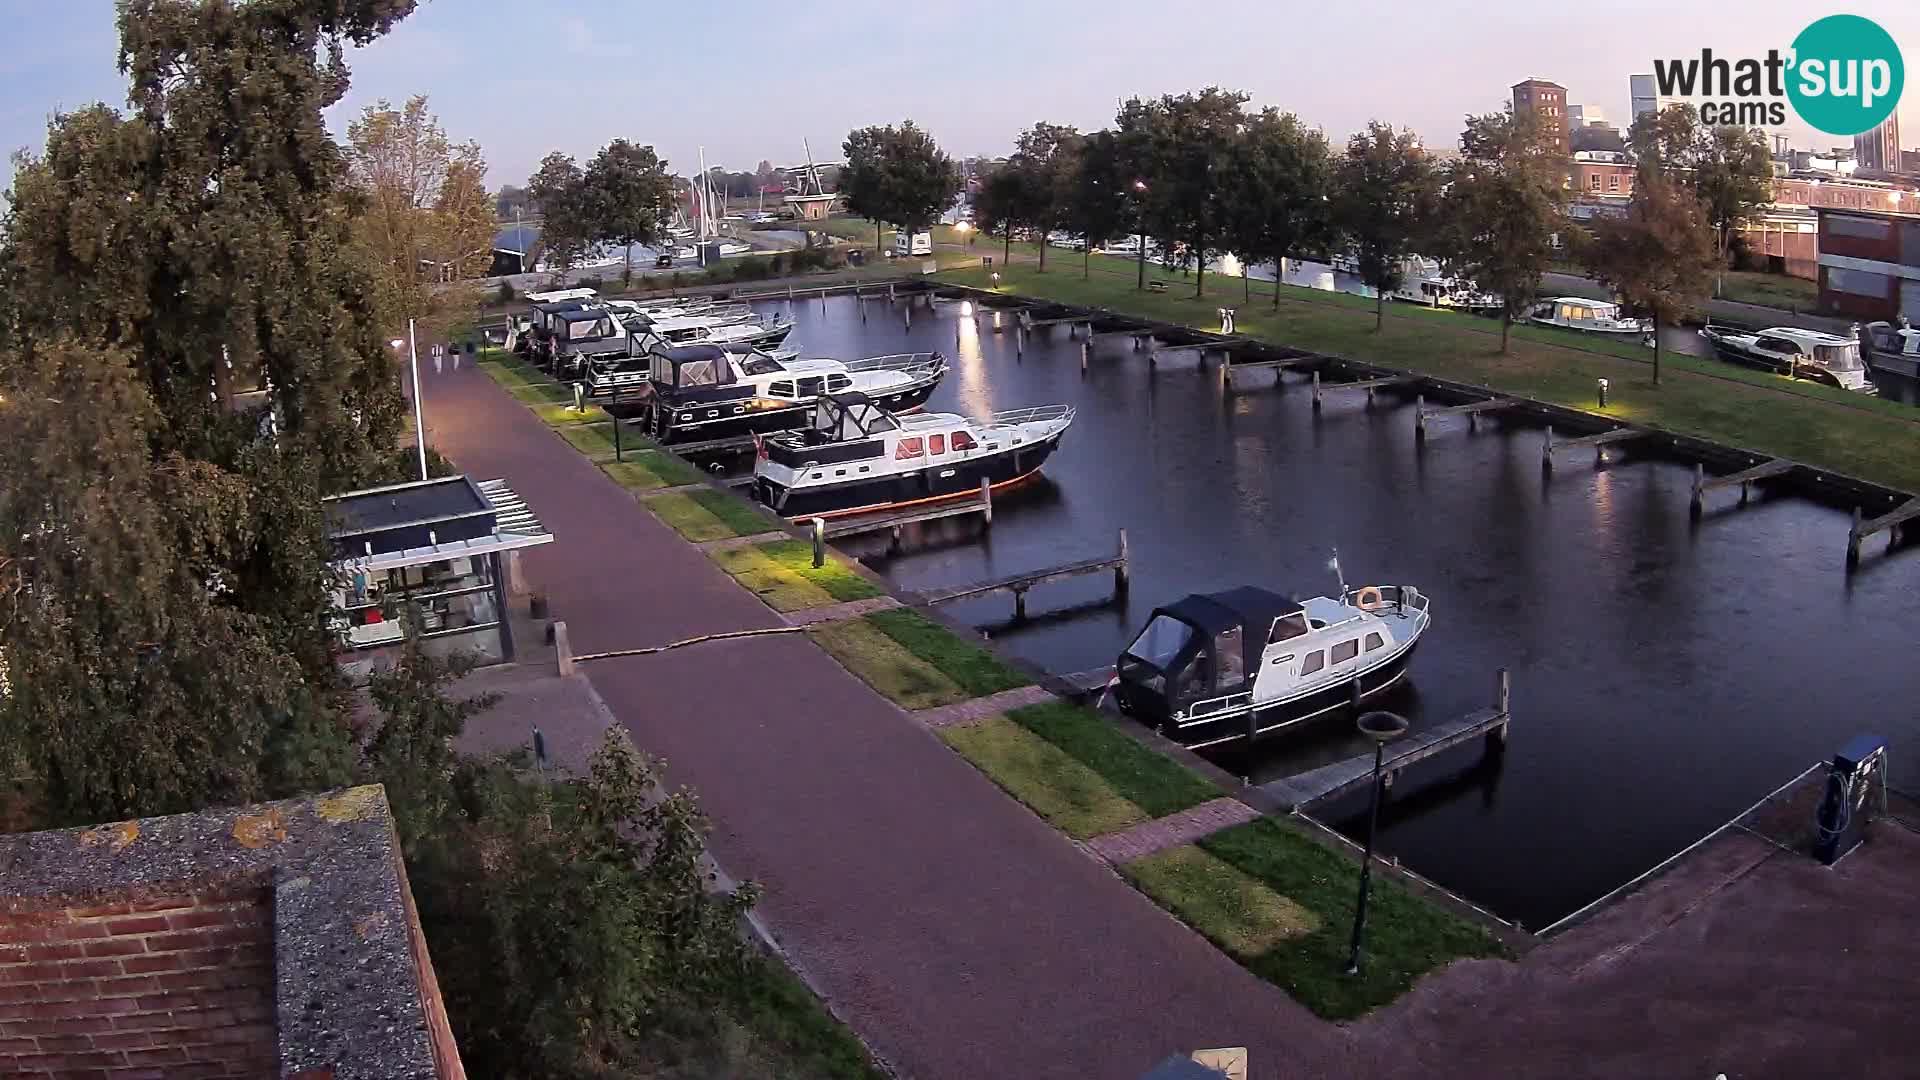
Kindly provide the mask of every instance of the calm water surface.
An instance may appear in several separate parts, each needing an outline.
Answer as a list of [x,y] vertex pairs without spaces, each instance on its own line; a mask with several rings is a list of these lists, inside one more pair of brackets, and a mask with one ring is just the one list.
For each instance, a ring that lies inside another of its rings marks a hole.
[[[995,526],[983,541],[973,521],[941,523],[891,559],[878,539],[849,546],[906,588],[957,584],[1111,551],[1123,526],[1132,545],[1133,589],[1125,606],[1105,606],[1105,578],[1043,586],[1028,597],[1033,621],[1012,628],[1007,596],[949,607],[951,615],[988,628],[1003,646],[1060,673],[1108,665],[1156,604],[1246,583],[1313,596],[1336,588],[1324,564],[1335,546],[1351,583],[1412,583],[1433,597],[1435,618],[1404,689],[1386,703],[1422,725],[1488,705],[1497,667],[1512,669],[1514,722],[1506,755],[1483,763],[1477,748],[1460,748],[1405,775],[1383,814],[1381,846],[1421,872],[1501,914],[1539,928],[1679,850],[1863,730],[1891,738],[1895,780],[1920,751],[1915,655],[1920,648],[1920,551],[1883,552],[1879,537],[1856,574],[1844,572],[1845,514],[1791,497],[1760,497],[1736,510],[1737,492],[1717,492],[1703,521],[1688,520],[1690,465],[1627,457],[1596,471],[1588,454],[1567,454],[1550,480],[1541,476],[1539,428],[1485,423],[1472,435],[1463,420],[1435,422],[1425,450],[1415,447],[1411,406],[1385,396],[1369,411],[1358,394],[1332,394],[1317,418],[1298,375],[1275,388],[1272,373],[1248,373],[1231,396],[1186,353],[1152,371],[1124,338],[1099,341],[1086,376],[1065,328],[1036,332],[1017,360],[1012,335],[960,317],[958,305],[914,309],[910,331],[897,307],[838,298],[766,306],[794,312],[802,354],[843,358],[937,348],[955,364],[929,407],[974,414],[1047,403],[1073,404],[1079,416],[1040,482],[997,500]],[[1219,761],[1259,782],[1356,750],[1340,718],[1331,729],[1285,736]],[[1343,829],[1364,827],[1357,798],[1325,811]]]

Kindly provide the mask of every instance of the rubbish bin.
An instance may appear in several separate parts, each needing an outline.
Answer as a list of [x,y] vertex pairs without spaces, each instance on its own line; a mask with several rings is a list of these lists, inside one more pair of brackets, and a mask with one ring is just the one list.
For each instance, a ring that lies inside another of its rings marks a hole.
[[865,254],[864,249],[855,248],[848,252],[848,262],[850,266],[859,267],[864,265]]

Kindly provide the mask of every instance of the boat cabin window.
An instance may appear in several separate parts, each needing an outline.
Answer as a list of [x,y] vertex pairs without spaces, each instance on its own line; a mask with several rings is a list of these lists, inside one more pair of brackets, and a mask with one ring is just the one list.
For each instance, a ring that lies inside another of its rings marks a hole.
[[846,390],[852,386],[852,380],[846,375],[831,375],[826,377],[825,387],[827,393],[836,393]]
[[1274,620],[1268,640],[1270,644],[1288,640],[1308,633],[1307,618],[1303,612],[1296,612]]
[[1325,652],[1317,650],[1310,653],[1305,654],[1301,662],[1300,674],[1304,676],[1319,672],[1325,667]]
[[946,436],[942,434],[935,434],[928,437],[928,452],[932,455],[940,455],[946,453]]
[[769,395],[778,397],[791,398],[795,396],[794,382],[788,380],[770,382],[767,391]]
[[740,364],[742,372],[750,376],[757,375],[774,374],[786,370],[779,362],[771,357],[763,354],[752,354],[743,360]]
[[1831,370],[1840,371],[1861,370],[1862,365],[1857,346],[1850,344],[1842,346],[1830,346],[1824,345],[1815,347],[1815,357],[1817,362]]
[[923,456],[924,450],[922,437],[902,437],[896,445],[895,460],[904,460]]
[[957,452],[976,448],[978,444],[968,432],[960,431],[951,433],[951,446],[953,451]]
[[1193,637],[1195,631],[1188,624],[1165,615],[1156,615],[1127,649],[1126,653],[1160,669],[1164,670]]
[[731,364],[723,354],[707,359],[685,360],[675,365],[675,386],[682,388],[727,385],[734,382]]
[[1218,691],[1229,692],[1237,689],[1245,682],[1244,655],[1242,649],[1242,627],[1234,626],[1215,635],[1213,652],[1218,666]]
[[1382,636],[1378,633],[1369,633],[1365,639],[1365,649],[1370,652],[1380,648],[1384,647],[1384,641]]
[[1796,343],[1786,339],[1777,337],[1761,336],[1756,341],[1756,347],[1779,353],[1796,355],[1801,351]]
[[1358,654],[1359,646],[1358,638],[1338,643],[1331,648],[1331,661],[1335,664],[1340,664],[1352,659]]

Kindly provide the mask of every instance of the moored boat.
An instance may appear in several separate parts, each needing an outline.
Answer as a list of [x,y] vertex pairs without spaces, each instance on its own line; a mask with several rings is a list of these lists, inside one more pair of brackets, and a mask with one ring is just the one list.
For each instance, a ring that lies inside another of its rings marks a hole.
[[1618,305],[1607,301],[1581,297],[1560,297],[1541,301],[1528,315],[1530,322],[1614,338],[1640,338],[1645,345],[1652,346],[1652,326],[1642,320],[1622,317]]
[[1033,476],[1056,448],[1074,417],[1074,410],[1064,404],[999,412],[983,423],[951,412],[896,416],[863,393],[825,395],[816,403],[811,427],[762,441],[756,463],[752,497],[784,516],[830,518],[967,497],[983,486],[1001,488]]
[[1877,387],[1869,380],[1858,340],[1824,332],[1787,327],[1777,327],[1756,331],[1709,324],[1698,333],[1710,343],[1718,359],[1798,378],[1803,378],[1866,394],[1877,394]]
[[1250,585],[1213,594],[1192,596],[1156,609],[1143,630],[1119,657],[1113,691],[1122,710],[1184,745],[1197,748],[1255,739],[1376,696],[1404,679],[1415,645],[1430,624],[1430,600],[1411,585],[1346,588],[1339,595],[1297,601]]
[[1878,320],[1856,330],[1856,335],[1866,349],[1868,363],[1875,369],[1914,378],[1920,378],[1920,331],[1911,327],[1903,316],[1898,326]]
[[804,426],[812,420],[815,403],[825,395],[850,392],[861,394],[890,411],[906,411],[922,407],[948,369],[940,353],[895,354],[848,362],[829,359],[801,359],[762,352],[734,353],[711,344],[653,348],[647,392],[636,404],[646,414],[648,431],[661,442],[702,441],[755,433],[784,431]]

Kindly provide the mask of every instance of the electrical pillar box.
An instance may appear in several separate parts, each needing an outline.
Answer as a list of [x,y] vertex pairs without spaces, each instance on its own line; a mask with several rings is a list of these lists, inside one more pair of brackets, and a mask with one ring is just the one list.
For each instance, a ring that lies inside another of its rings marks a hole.
[[1830,762],[1825,791],[1816,811],[1814,854],[1824,865],[1832,865],[1864,839],[1871,809],[1869,798],[1875,787],[1885,783],[1886,740],[1878,736],[1860,735],[1851,740],[1838,751]]

